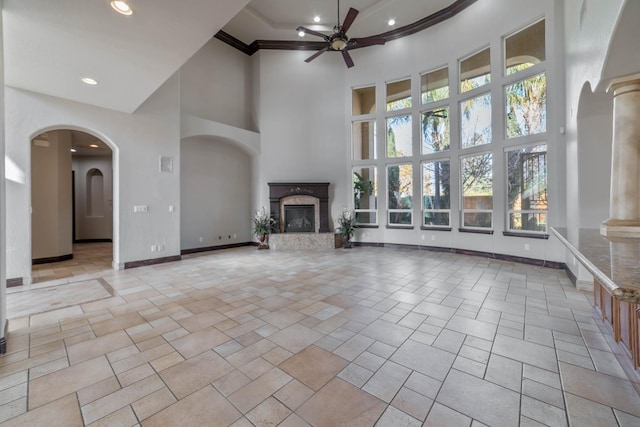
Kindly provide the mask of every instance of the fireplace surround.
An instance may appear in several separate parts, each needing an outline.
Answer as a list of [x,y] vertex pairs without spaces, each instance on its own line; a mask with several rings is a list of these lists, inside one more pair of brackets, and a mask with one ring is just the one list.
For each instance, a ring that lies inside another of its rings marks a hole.
[[319,233],[330,233],[328,207],[329,196],[328,192],[329,186],[329,182],[319,183],[292,183],[269,183],[270,214],[276,220],[276,233],[281,233],[285,231],[285,219],[281,205],[282,199],[294,196],[308,196],[317,199],[317,212],[318,224],[317,228]]

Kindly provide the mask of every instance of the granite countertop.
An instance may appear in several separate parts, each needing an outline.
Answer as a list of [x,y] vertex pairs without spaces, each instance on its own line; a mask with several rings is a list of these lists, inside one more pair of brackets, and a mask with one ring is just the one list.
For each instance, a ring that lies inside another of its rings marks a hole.
[[577,234],[577,243],[573,235],[570,242],[567,228],[553,228],[551,230],[597,280],[604,285],[617,300],[640,304],[640,238],[605,237],[601,235],[598,229],[580,229]]

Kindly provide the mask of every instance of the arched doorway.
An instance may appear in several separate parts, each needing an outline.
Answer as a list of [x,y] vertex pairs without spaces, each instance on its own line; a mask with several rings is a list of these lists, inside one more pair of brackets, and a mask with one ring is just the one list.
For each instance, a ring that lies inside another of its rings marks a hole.
[[113,158],[111,148],[97,137],[82,131],[71,129],[56,129],[40,133],[32,140],[31,155],[32,255],[32,279],[34,283],[78,276],[111,269],[113,257]]

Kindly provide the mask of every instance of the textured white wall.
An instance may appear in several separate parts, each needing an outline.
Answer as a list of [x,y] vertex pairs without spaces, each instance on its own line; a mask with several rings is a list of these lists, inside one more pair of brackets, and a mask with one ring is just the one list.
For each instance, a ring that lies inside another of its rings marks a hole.
[[181,109],[184,114],[190,115],[244,129],[256,130],[250,120],[251,90],[251,78],[250,57],[216,39],[212,39],[202,47],[181,69],[180,73],[181,87]]
[[[125,262],[142,260],[180,254],[179,225],[179,208],[170,213],[169,206],[179,207],[179,143],[180,135],[179,76],[173,76],[133,114],[125,114],[10,88],[6,90],[6,119],[13,124],[7,128],[6,136],[11,143],[6,146],[7,154],[15,164],[18,171],[30,178],[30,139],[44,130],[64,128],[77,129],[92,134],[111,146],[114,154],[114,265],[122,268]],[[31,241],[31,224],[28,220],[30,204],[30,182],[26,178],[24,183],[8,182],[7,199],[12,208],[7,212],[7,275],[12,278],[19,277],[30,279]],[[160,173],[159,168],[160,155],[173,157],[174,173]],[[148,205],[149,213],[134,213],[133,205]],[[164,252],[151,252],[151,246],[160,244],[165,246]]]
[[184,139],[181,144],[181,249],[188,249],[251,242],[251,159],[248,154],[236,146],[212,137],[195,137]]
[[341,56],[328,54],[323,58],[308,64],[303,61],[311,53],[305,52],[260,51],[256,54],[259,80],[257,93],[258,129],[261,136],[261,154],[253,170],[257,173],[254,190],[258,196],[253,207],[268,206],[268,182],[330,182],[329,192],[330,204],[330,229],[334,226],[334,220],[348,203],[347,189],[351,178],[347,170],[346,155],[348,151],[350,137],[344,100],[344,81],[345,69]]

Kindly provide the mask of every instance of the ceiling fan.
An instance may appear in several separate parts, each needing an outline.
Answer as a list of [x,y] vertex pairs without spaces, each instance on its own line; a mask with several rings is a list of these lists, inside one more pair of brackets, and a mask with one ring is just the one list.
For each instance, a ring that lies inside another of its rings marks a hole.
[[353,8],[350,8],[341,26],[340,23],[340,1],[338,0],[338,23],[333,29],[333,34],[327,35],[321,33],[301,26],[297,27],[297,31],[306,33],[323,38],[327,45],[304,61],[308,63],[327,51],[337,51],[341,52],[344,60],[348,68],[354,67],[354,63],[348,51],[349,50],[355,48],[373,45],[384,45],[386,40],[380,37],[349,38],[346,33],[354,21],[359,11]]

